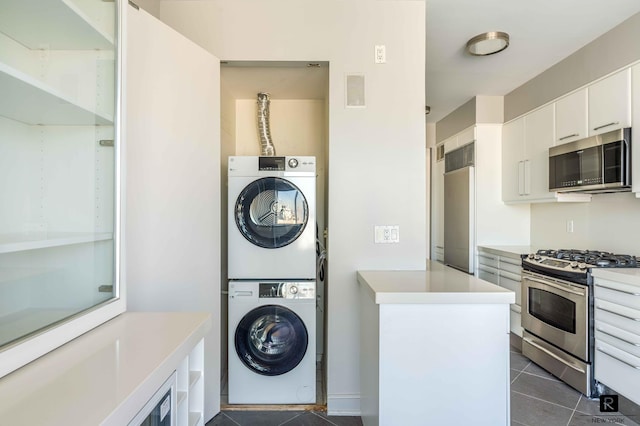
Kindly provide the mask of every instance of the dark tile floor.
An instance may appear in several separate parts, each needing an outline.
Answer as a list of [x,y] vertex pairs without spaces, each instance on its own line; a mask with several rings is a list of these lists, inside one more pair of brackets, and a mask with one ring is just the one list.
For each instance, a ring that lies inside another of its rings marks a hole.
[[[603,414],[599,412],[599,400],[591,400],[554,377],[522,355],[518,349],[511,347],[511,426],[575,426],[601,424],[615,424],[629,426],[640,426],[640,415],[631,417],[616,413]],[[324,412],[304,411],[228,411],[224,410],[209,422],[205,426],[278,426],[282,425],[293,426],[352,426],[363,425],[359,417],[327,416]]]

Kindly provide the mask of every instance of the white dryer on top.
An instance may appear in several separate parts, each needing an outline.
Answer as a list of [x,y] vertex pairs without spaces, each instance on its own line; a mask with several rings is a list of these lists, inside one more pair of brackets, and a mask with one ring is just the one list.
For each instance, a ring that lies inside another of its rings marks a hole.
[[230,156],[229,160],[228,181],[228,279],[316,279],[315,225],[316,215],[316,176],[315,157],[306,156],[288,157]]

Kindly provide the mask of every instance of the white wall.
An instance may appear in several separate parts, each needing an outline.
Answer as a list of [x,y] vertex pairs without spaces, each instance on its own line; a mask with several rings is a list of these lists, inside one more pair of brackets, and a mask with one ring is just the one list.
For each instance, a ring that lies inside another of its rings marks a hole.
[[[531,204],[531,245],[538,248],[573,248],[609,251],[625,254],[640,255],[640,200],[630,193],[616,193],[612,194],[595,194],[590,203],[569,203]],[[566,223],[569,219],[574,221],[574,233],[566,233]]]
[[[358,286],[355,273],[359,269],[424,269],[426,255],[425,184],[424,64],[425,46],[425,6],[423,1],[326,0],[321,2],[309,0],[215,0],[211,1],[166,1],[161,3],[161,19],[224,60],[301,60],[328,61],[330,65],[329,115],[328,282],[328,411],[333,414],[359,413],[359,360],[364,354],[359,354]],[[349,73],[365,74],[366,108],[348,109],[344,107],[345,77]],[[372,239],[375,224],[395,224],[400,226],[400,243],[395,245],[375,245]],[[374,45],[386,44],[387,64],[373,64]]]

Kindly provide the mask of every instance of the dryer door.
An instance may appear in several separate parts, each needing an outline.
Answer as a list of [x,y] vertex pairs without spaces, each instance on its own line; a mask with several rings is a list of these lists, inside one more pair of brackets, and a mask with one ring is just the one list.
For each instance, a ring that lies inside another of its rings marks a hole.
[[253,244],[265,248],[280,248],[292,243],[302,234],[307,224],[309,216],[308,204],[302,192],[292,182],[276,177],[267,177],[252,182],[241,192],[236,200],[235,211],[235,220],[239,230],[245,238]]
[[277,305],[263,305],[247,313],[238,324],[235,333],[235,348],[240,359],[249,369],[261,375],[274,376],[284,374],[294,369],[303,359],[308,346],[308,333],[305,324],[298,315],[286,307]]

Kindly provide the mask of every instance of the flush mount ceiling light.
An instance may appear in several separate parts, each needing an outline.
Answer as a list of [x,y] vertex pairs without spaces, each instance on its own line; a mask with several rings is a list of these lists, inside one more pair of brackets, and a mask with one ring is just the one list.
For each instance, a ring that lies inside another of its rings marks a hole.
[[469,54],[476,56],[485,56],[494,54],[505,50],[509,45],[509,35],[504,32],[488,32],[477,35],[469,40],[466,45],[466,49]]

